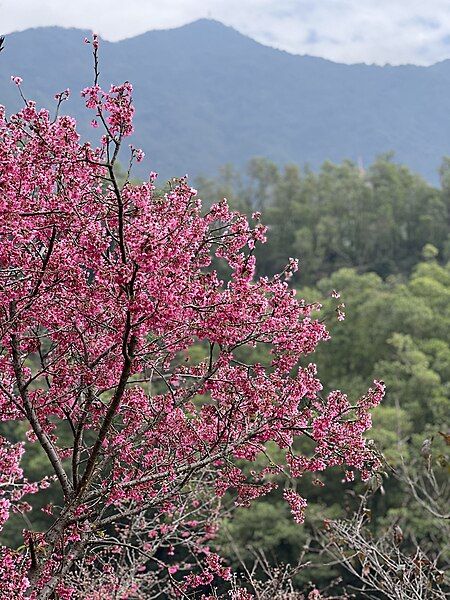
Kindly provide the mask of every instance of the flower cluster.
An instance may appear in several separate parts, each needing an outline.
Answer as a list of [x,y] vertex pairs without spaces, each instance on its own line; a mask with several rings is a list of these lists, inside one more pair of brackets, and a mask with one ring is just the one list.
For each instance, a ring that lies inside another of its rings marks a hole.
[[[109,92],[103,91],[98,84],[86,88],[82,90],[81,94],[84,99],[87,108],[96,110],[97,117],[105,121],[107,127],[107,131],[110,136],[128,136],[132,134],[133,130],[132,119],[133,121],[134,108],[132,102],[132,86],[128,81],[123,84],[118,86],[111,86]],[[98,121],[95,119],[91,122],[94,127],[98,127]]]
[[307,501],[303,498],[296,492],[292,490],[284,490],[283,496],[288,503],[291,509],[291,512],[295,521],[300,524],[304,522],[305,516],[305,510],[307,506]]

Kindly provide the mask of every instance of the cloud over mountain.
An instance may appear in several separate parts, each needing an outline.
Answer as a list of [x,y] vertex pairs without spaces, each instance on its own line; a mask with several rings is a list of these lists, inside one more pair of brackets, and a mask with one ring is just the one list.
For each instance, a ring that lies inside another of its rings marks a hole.
[[163,0],[93,0],[79,0],[69,3],[58,0],[2,0],[0,7],[2,33],[38,26],[56,25],[96,30],[107,39],[116,40],[137,35],[148,30],[176,27],[203,17],[216,19],[263,43],[297,54],[307,54],[347,63],[361,62],[383,64],[396,64],[409,63],[426,65],[450,57],[450,3],[446,0],[429,0],[425,3],[414,0],[311,0]]

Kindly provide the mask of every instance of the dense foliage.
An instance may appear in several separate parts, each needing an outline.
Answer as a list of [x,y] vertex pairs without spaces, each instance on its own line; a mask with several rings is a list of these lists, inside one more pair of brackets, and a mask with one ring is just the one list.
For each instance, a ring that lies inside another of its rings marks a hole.
[[384,277],[398,273],[408,274],[421,257],[423,248],[429,242],[436,247],[442,260],[450,258],[450,181],[448,160],[441,167],[442,189],[434,188],[405,167],[394,163],[390,154],[381,157],[365,171],[349,160],[339,165],[325,163],[318,173],[307,170],[302,172],[296,165],[289,165],[282,172],[272,163],[264,159],[255,159],[250,162],[245,176],[240,176],[230,167],[225,167],[217,179],[199,179],[197,183],[201,196],[208,199],[223,195],[243,211],[261,210],[270,233],[269,242],[258,254],[258,267],[263,274],[274,272],[291,256],[300,256],[301,284],[312,283],[342,267],[355,267],[360,273],[373,271]]

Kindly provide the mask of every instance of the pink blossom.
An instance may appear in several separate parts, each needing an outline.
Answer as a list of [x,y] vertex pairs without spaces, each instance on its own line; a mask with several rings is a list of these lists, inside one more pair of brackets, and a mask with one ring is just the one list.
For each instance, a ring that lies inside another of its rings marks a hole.
[[136,159],[136,160],[138,163],[143,161],[144,157],[145,157],[145,153],[140,149],[136,149],[136,155],[135,153]]
[[345,304],[343,303],[341,303],[337,306],[336,310],[337,316],[338,321],[342,321],[345,320]]
[[304,522],[305,517],[304,513],[307,506],[307,501],[303,498],[296,492],[292,490],[284,490],[283,496],[288,503],[291,509],[292,514],[295,522],[301,524]]

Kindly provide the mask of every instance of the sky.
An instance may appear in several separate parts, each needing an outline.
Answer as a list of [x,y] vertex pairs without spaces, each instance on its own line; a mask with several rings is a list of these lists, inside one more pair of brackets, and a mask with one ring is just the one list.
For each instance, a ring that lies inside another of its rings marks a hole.
[[131,37],[152,29],[165,29],[179,26],[200,18],[212,18],[230,26],[262,43],[296,54],[308,54],[346,63],[360,62],[382,64],[401,64],[408,63],[428,65],[450,57],[450,0],[191,0],[0,0],[0,31],[5,34],[31,27],[53,25],[91,29],[110,41]]

